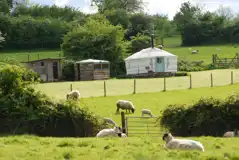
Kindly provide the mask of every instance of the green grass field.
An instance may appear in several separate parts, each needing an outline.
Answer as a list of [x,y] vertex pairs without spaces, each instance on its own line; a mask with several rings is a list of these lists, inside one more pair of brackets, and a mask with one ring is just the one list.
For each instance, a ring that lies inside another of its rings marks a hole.
[[[45,92],[50,96],[57,99],[65,99],[65,95],[70,91],[70,86],[72,83],[73,89],[78,89],[81,93],[82,97],[89,97],[104,96],[104,81],[75,81],[73,82],[68,82],[48,83],[40,84],[36,86],[39,90]],[[235,83],[239,81],[239,70],[232,70],[226,69],[224,70],[216,70],[197,72],[191,72],[192,78],[192,88],[207,87],[211,87],[211,78],[210,76],[213,72],[213,85],[216,86],[226,85],[231,83],[231,71],[233,71],[234,75],[233,78]],[[134,87],[134,83],[133,79],[125,79],[121,80],[115,79],[111,79],[106,81],[106,87],[107,93],[106,91],[107,96],[119,95],[132,94]],[[158,92],[163,90],[164,86],[164,78],[155,78],[153,79],[136,79],[136,93],[154,92]],[[166,79],[166,90],[173,90],[188,89],[190,84],[189,76],[187,77],[172,77]]]
[[[185,47],[180,47],[181,43],[181,39],[180,36],[174,36],[176,37],[165,38],[164,42],[165,46],[165,50],[166,50],[178,56],[180,58],[178,59],[183,59],[191,61],[198,61],[203,60],[207,64],[212,62],[212,54],[218,53],[217,54],[222,58],[233,58],[238,51],[238,48],[235,48],[231,45],[221,45],[205,46]],[[29,54],[29,60],[34,60],[46,58],[55,58],[59,57],[59,54],[63,55],[59,48],[59,50],[53,50],[49,51],[45,50],[41,50],[21,51],[1,51],[0,54],[0,60],[3,60],[7,58],[12,58],[16,59],[20,61],[28,61],[28,56]],[[198,49],[200,53],[196,54],[191,54],[190,47],[192,51],[193,50]],[[221,51],[217,53],[217,48]]]
[[35,160],[39,159],[50,160],[58,160],[62,159],[69,160],[118,160],[179,160],[222,160],[226,157],[231,160],[235,160],[239,159],[238,145],[239,139],[237,138],[227,138],[229,139],[207,137],[193,138],[189,139],[199,140],[205,146],[205,152],[189,151],[165,150],[163,147],[164,143],[161,137],[153,138],[148,137],[128,138],[123,139],[115,138],[111,139],[81,138],[43,138],[28,136],[15,136],[10,137],[0,137],[0,144],[1,148],[0,153],[0,160]]

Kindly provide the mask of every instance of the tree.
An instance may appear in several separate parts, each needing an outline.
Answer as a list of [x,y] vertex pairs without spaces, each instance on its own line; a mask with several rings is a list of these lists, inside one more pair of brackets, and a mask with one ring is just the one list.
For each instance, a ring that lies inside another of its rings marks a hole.
[[130,54],[136,53],[137,52],[143,49],[147,48],[151,46],[151,38],[148,36],[139,34],[132,38],[131,42],[130,40],[130,44],[129,48]]
[[10,11],[10,8],[7,2],[7,0],[0,0],[0,12],[7,13],[11,12]]
[[106,10],[105,9],[104,14],[108,20],[109,20],[112,25],[116,26],[117,25],[121,25],[125,30],[128,26],[129,22],[129,16],[127,12],[125,10],[121,9],[113,9],[111,10]]
[[106,18],[101,15],[95,15],[95,16],[88,18],[86,22],[83,26],[80,26],[69,32],[64,36],[62,45],[61,46],[64,52],[65,56],[73,56],[73,58],[78,59],[92,58],[99,59],[106,59],[110,61],[115,61],[119,59],[121,57],[122,53],[122,47],[121,47],[123,36],[123,31],[122,27],[118,26],[114,26],[110,24],[110,23]]
[[143,0],[92,0],[92,4],[96,5],[98,7],[98,11],[101,13],[102,13],[106,10],[120,9],[124,9],[125,11],[133,13],[133,12],[142,11],[143,11]]
[[182,31],[185,25],[194,21],[197,21],[198,15],[202,14],[201,13],[201,10],[199,6],[194,6],[188,1],[189,2],[185,2],[181,4],[180,11],[176,13],[173,19],[176,24],[179,31]]

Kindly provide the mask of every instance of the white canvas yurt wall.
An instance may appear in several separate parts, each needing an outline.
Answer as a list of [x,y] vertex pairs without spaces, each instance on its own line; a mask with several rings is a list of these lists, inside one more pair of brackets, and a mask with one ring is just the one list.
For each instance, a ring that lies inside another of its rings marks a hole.
[[125,61],[127,75],[132,75],[137,74],[148,73],[149,71],[156,72],[170,72],[174,73],[177,72],[177,56],[174,55],[166,51],[162,50],[158,48],[146,48],[126,58]]

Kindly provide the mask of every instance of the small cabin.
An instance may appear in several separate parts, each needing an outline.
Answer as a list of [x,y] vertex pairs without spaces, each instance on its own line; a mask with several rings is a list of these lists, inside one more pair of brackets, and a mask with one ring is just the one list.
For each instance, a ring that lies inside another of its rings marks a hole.
[[75,80],[85,81],[90,80],[102,80],[109,79],[110,77],[110,62],[105,60],[87,59],[88,60],[77,61],[75,64]]
[[59,81],[62,75],[62,69],[60,61],[61,63],[61,58],[48,58],[46,59],[41,59],[27,62],[23,62],[21,63],[25,63],[26,66],[31,69],[39,75],[41,80],[45,82],[54,81]]

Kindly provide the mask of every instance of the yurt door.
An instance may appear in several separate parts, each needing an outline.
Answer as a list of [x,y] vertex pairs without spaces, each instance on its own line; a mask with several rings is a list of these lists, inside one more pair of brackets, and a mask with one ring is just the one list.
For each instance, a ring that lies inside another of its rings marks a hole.
[[156,72],[164,72],[164,58],[162,57],[157,57],[156,60]]

